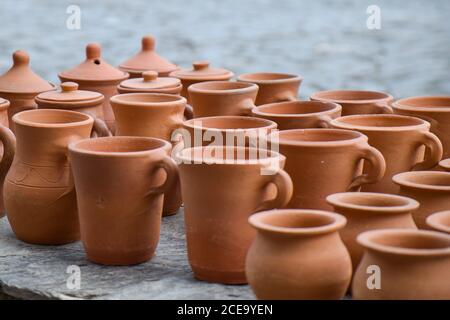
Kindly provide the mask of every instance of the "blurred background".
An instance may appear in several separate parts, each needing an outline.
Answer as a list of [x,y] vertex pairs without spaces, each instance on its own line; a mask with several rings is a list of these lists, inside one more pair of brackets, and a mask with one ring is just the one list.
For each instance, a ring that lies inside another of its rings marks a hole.
[[[50,82],[59,83],[56,73],[74,66],[84,60],[86,43],[97,41],[103,46],[103,58],[115,66],[139,50],[141,36],[152,33],[157,39],[157,52],[185,68],[195,60],[207,59],[215,66],[228,68],[238,74],[246,72],[269,71],[296,73],[305,77],[300,93],[304,99],[317,90],[344,88],[370,89],[386,91],[397,97],[430,94],[450,94],[450,24],[448,20],[450,0],[387,0],[383,1],[369,0],[303,0],[128,0],[0,0],[0,73],[6,71],[11,66],[11,53],[19,48],[30,52],[32,68]],[[68,5],[78,5],[81,10],[81,29],[69,30],[65,24],[70,15],[66,12]],[[370,15],[366,11],[369,5],[377,5],[381,10],[381,30],[369,30],[365,24]]]

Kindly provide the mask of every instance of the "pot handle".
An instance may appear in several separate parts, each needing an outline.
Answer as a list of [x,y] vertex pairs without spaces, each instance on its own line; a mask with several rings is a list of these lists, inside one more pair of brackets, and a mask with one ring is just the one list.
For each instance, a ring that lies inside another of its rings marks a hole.
[[8,172],[14,157],[16,149],[16,139],[12,131],[8,128],[4,126],[0,125],[0,140],[3,145],[3,156],[0,163],[0,178],[1,184],[6,176]]
[[267,190],[267,189],[270,184],[274,184],[277,189],[277,194],[275,198],[264,201],[260,205],[256,211],[268,210],[276,208],[281,208],[285,206],[290,200],[292,196],[293,192],[293,184],[292,180],[286,171],[279,169],[277,173],[273,175],[271,181],[266,184],[263,190]]
[[179,174],[178,167],[175,161],[171,157],[165,156],[156,166],[155,171],[159,169],[163,169],[166,173],[166,179],[161,185],[154,187],[149,191],[147,195],[156,195],[164,193],[171,188],[176,184],[179,178]]
[[367,173],[358,176],[354,178],[347,191],[357,191],[362,185],[375,183],[381,180],[385,173],[386,169],[386,165],[385,160],[381,152],[375,148],[369,145],[366,145],[359,148],[361,152],[360,157],[370,163],[370,167]]
[[185,106],[184,112],[184,116],[186,119],[187,120],[193,119],[194,116],[193,111],[193,107],[191,105],[187,104]]
[[333,120],[330,116],[326,115],[321,115],[317,117],[317,126],[320,128],[332,128],[332,126],[331,121]]
[[379,109],[381,114],[393,114],[394,112],[393,108],[391,107],[391,103],[389,102],[379,102],[381,103],[376,103],[375,106]]
[[437,136],[432,133],[428,131],[422,131],[420,138],[420,146],[425,145],[426,148],[429,149],[429,152],[426,152],[426,157],[423,162],[418,163],[413,166],[412,170],[427,170],[432,168],[437,165],[442,158],[443,154],[443,147],[441,142]]
[[93,129],[91,133],[91,138],[94,137],[108,137],[112,136],[112,134],[108,128],[106,124],[102,119],[95,117],[94,120]]

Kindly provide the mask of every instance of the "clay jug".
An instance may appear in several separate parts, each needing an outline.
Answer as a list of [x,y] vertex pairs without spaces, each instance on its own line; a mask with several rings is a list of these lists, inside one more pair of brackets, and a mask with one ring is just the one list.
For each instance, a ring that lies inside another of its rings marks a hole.
[[376,229],[391,228],[396,228],[417,229],[411,214],[415,210],[419,207],[419,203],[413,199],[408,198],[395,195],[376,193],[355,192],[348,192],[334,194],[327,197],[327,202],[333,206],[335,212],[345,216],[347,220],[346,226],[339,232],[344,243],[349,251],[352,261],[354,271],[359,263],[363,253],[363,248],[358,245],[356,239],[359,234],[365,231]]
[[414,172],[406,172],[398,174],[393,177],[393,181],[400,186],[398,193],[401,195],[416,199],[420,204],[419,209],[413,212],[413,217],[416,224],[420,229],[427,229],[426,218],[433,213],[450,209],[450,173],[434,171],[416,171]]
[[154,71],[146,71],[142,73],[142,77],[129,79],[123,81],[117,86],[119,94],[126,93],[162,93],[179,95],[182,89],[182,85],[180,80],[176,78],[164,77],[158,77],[158,73]]
[[6,126],[0,125],[0,143],[1,141],[0,150],[0,210],[0,219],[5,215],[5,211],[3,199],[3,189],[4,181],[13,160],[15,152],[16,146],[16,140],[14,135],[11,130],[9,130]]
[[429,227],[437,231],[443,232],[449,234],[450,234],[450,211],[441,211],[443,212],[438,212],[431,215],[427,217],[426,222]]
[[252,112],[253,116],[277,122],[279,130],[299,129],[310,128],[329,128],[331,120],[341,116],[341,106],[335,103],[330,102],[310,101],[295,101],[291,102],[281,102],[268,104],[253,108]]
[[254,237],[255,233],[248,223],[248,217],[258,211],[282,207],[288,202],[292,194],[292,183],[287,173],[282,170],[285,158],[278,153],[254,148],[224,147],[195,147],[181,150],[176,157],[179,165],[184,206],[188,259],[196,279],[212,282],[230,284],[242,284],[247,282],[245,275],[245,258],[248,249]]
[[[433,231],[396,229],[383,229],[364,232],[358,236],[358,242],[366,250],[356,272],[353,280],[352,291],[354,299],[375,300],[426,300],[450,299],[450,235]],[[367,279],[374,275],[374,266],[378,267],[380,280],[379,287],[370,287],[367,283],[378,284]]]
[[174,161],[167,155],[171,148],[170,143],[160,139],[141,137],[108,137],[84,140],[73,143],[69,146],[69,154],[74,176],[79,212],[81,236],[88,259],[96,263],[108,265],[129,265],[141,263],[150,259],[154,253],[159,240],[163,199],[163,195],[178,177],[178,170]]
[[10,103],[9,101],[2,98],[0,98],[0,125],[5,127],[9,127],[8,112],[8,108],[10,107]]
[[[383,177],[385,170],[385,162],[380,152],[368,144],[366,136],[358,132],[346,130],[332,129],[293,129],[272,133],[267,137],[268,141],[278,147],[270,147],[286,156],[286,170],[293,180],[294,188],[293,197],[286,207],[291,208],[299,208],[330,210],[333,208],[325,201],[327,196],[334,193],[349,191],[357,191],[363,185],[377,182]],[[368,161],[371,165],[370,173],[362,174],[363,161]]]
[[[442,145],[437,137],[433,134],[429,132],[430,124],[425,121],[418,118],[398,115],[354,115],[335,119],[331,123],[335,128],[354,130],[358,131],[366,135],[369,139],[369,144],[379,150],[383,155],[386,161],[386,172],[383,178],[375,184],[363,186],[361,191],[388,193],[397,193],[398,187],[392,182],[392,178],[395,174],[412,170],[424,170],[429,169],[437,165],[442,156]],[[425,158],[424,147],[428,149]]]
[[28,243],[54,245],[69,243],[79,239],[79,229],[75,190],[67,156],[67,146],[71,142],[90,137],[93,121],[91,116],[73,111],[61,110],[38,109],[20,112],[12,117],[16,128],[17,149],[13,162],[4,182],[4,201],[8,219],[17,238]]
[[446,159],[439,162],[440,167],[444,169],[446,171],[450,172],[450,158],[448,159]]
[[209,82],[203,82],[191,85],[188,90],[191,103],[193,109],[194,117],[225,116],[250,116],[255,104],[254,104],[258,89],[257,85],[236,82],[222,81],[211,81]]
[[334,102],[340,104],[342,107],[342,116],[361,114],[378,114],[383,113],[392,114],[393,112],[391,105],[393,98],[391,95],[383,92],[374,91],[352,90],[330,90],[328,91],[322,91],[314,93],[310,98],[310,100],[317,101]]
[[339,235],[338,231],[344,227],[346,220],[343,216],[324,211],[312,210],[285,210],[266,211],[252,215],[249,219],[250,224],[256,229],[257,234],[248,252],[246,260],[246,273],[249,284],[258,299],[271,300],[275,299],[292,300],[315,299],[341,299],[345,294],[351,280],[352,270],[350,256]]

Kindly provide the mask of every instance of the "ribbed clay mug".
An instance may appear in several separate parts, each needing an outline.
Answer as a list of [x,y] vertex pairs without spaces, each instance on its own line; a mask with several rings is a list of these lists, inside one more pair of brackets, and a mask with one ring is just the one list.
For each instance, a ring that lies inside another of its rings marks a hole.
[[0,125],[0,159],[0,219],[5,215],[5,211],[3,199],[3,187],[5,178],[12,163],[14,156],[16,148],[16,140],[14,135],[11,130],[6,127],[7,126]]
[[427,217],[426,222],[429,227],[437,231],[444,232],[448,234],[450,234],[450,210],[446,211],[444,211],[435,213]]

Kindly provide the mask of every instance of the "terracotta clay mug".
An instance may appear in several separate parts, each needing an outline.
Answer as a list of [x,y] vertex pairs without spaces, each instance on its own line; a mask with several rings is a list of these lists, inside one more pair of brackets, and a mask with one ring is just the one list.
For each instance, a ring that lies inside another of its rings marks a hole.
[[324,211],[312,210],[285,210],[266,211],[252,215],[249,219],[250,224],[257,230],[257,235],[248,252],[246,260],[246,273],[248,281],[257,298],[266,300],[281,299],[287,300],[312,299],[339,299],[344,296],[351,280],[352,268],[349,254],[339,235],[338,231],[344,227],[346,220],[343,216]]
[[361,114],[378,114],[383,113],[392,114],[393,112],[391,105],[393,98],[391,95],[383,92],[374,91],[352,90],[330,90],[328,91],[323,91],[317,92],[310,96],[310,100],[315,101],[332,102],[340,104],[342,107],[342,116]]
[[[374,184],[364,186],[361,191],[389,193],[397,193],[398,187],[392,182],[392,178],[395,174],[412,170],[424,170],[432,168],[441,160],[442,154],[442,145],[437,137],[433,134],[429,132],[430,124],[423,120],[418,118],[398,115],[354,115],[335,119],[331,123],[335,128],[355,130],[360,132],[368,136],[370,145],[379,150],[383,155],[386,161],[386,172],[382,180]],[[429,150],[424,157],[424,145]]]
[[240,75],[237,80],[241,82],[258,84],[259,89],[255,104],[258,105],[287,101],[292,101],[297,100],[299,88],[303,79],[301,76],[291,74],[275,73],[251,73]]
[[16,140],[14,135],[11,130],[9,130],[6,126],[0,125],[0,143],[1,141],[0,150],[0,210],[0,219],[5,215],[5,211],[3,199],[3,189],[4,181],[13,160],[15,152],[16,146]]
[[277,122],[279,130],[299,129],[310,128],[329,128],[331,120],[341,116],[341,106],[335,103],[330,102],[308,101],[295,101],[291,102],[283,102],[268,104],[253,108],[252,112],[253,116]]
[[427,229],[426,218],[433,213],[450,209],[450,173],[435,171],[416,171],[414,172],[406,172],[398,174],[393,177],[393,181],[400,186],[399,194],[405,196],[415,199],[420,203],[420,208],[413,213],[413,217],[417,226],[422,229]]
[[0,99],[0,125],[5,127],[9,127],[8,112],[8,110],[10,106],[10,102],[8,100],[1,98]]
[[[271,133],[267,138],[271,143],[276,145],[271,150],[277,150],[277,145],[280,153],[286,156],[286,170],[293,180],[294,186],[294,195],[286,207],[291,208],[300,208],[329,210],[333,207],[329,206],[325,199],[328,195],[339,192],[356,191],[363,185],[377,182],[383,177],[385,169],[385,162],[380,152],[368,144],[366,136],[358,132],[346,130],[332,129],[295,129]],[[371,164],[370,173],[362,174],[363,159]]]
[[79,239],[79,227],[75,189],[67,155],[68,151],[67,147],[69,143],[90,137],[94,121],[92,117],[86,114],[66,110],[38,109],[17,113],[13,118],[16,130],[17,150],[12,164],[4,182],[4,201],[8,219],[17,238],[28,243],[55,245],[69,243]]
[[81,237],[89,260],[100,264],[113,265],[128,265],[141,263],[150,259],[153,255],[159,240],[163,200],[164,194],[177,179],[178,170],[175,162],[167,155],[171,148],[170,143],[160,139],[141,137],[108,137],[78,141],[69,146],[70,156],[77,193],[77,201],[79,210]]
[[443,212],[438,212],[431,215],[427,217],[426,222],[429,227],[437,231],[443,232],[449,234],[450,234],[450,211],[441,211]]
[[191,103],[193,109],[194,117],[223,116],[247,116],[251,115],[251,111],[255,106],[254,102],[259,88],[254,84],[224,81],[211,81],[209,82],[203,82],[191,85],[188,90]]
[[[352,292],[354,299],[409,300],[426,300],[450,299],[450,235],[434,231],[395,229],[382,229],[364,232],[358,236],[358,243],[365,248],[365,253],[353,279]],[[378,284],[376,277],[380,278]],[[370,277],[375,280],[368,279]]]
[[284,156],[272,151],[253,148],[225,147],[195,147],[181,150],[176,157],[179,164],[184,207],[188,256],[190,264],[196,278],[204,281],[231,284],[243,284],[247,282],[245,274],[245,257],[255,234],[247,221],[249,216],[258,211],[283,207],[289,200],[292,194],[292,181],[286,172],[281,169],[285,160]]
[[347,223],[345,227],[339,231],[343,241],[350,253],[352,260],[353,269],[355,270],[359,263],[363,253],[363,248],[359,246],[356,240],[358,234],[368,230],[388,228],[394,228],[417,229],[411,214],[414,211],[419,207],[419,203],[413,199],[389,194],[358,192],[347,192],[334,194],[327,197],[327,202],[334,207],[335,212],[341,214],[347,218]]

